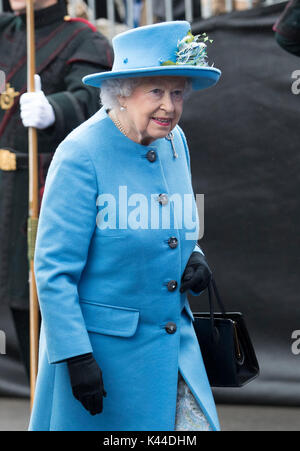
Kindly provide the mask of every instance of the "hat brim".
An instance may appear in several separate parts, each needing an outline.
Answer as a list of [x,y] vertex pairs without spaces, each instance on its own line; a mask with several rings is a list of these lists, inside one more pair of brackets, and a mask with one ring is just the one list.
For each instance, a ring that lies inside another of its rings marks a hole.
[[173,76],[186,77],[192,79],[192,89],[197,90],[208,88],[216,84],[221,76],[221,72],[219,69],[211,67],[205,67],[181,65],[173,66],[160,66],[148,68],[143,68],[115,71],[111,71],[92,74],[85,76],[82,80],[84,84],[91,86],[100,88],[103,81],[108,79],[121,78],[147,77],[158,76]]

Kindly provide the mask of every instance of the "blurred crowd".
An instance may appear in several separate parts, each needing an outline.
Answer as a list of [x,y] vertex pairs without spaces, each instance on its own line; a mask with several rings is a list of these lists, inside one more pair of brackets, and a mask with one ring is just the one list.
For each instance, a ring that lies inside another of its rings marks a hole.
[[[211,15],[216,15],[228,12],[226,4],[226,0],[192,0],[192,8],[193,20],[197,20],[201,19],[204,9],[209,10]],[[128,26],[128,21],[127,0],[110,0],[114,2],[115,32],[116,34],[125,30]],[[97,18],[97,28],[108,37],[111,37],[109,30],[111,25],[108,18],[107,5],[106,1],[96,2],[96,9],[95,14]],[[147,0],[133,0],[133,27],[143,26],[147,24]],[[69,7],[70,15],[85,18],[91,20],[93,16],[93,13],[88,6],[86,1],[82,0],[75,0],[69,3]],[[164,0],[152,0],[153,16],[153,23],[160,22],[166,20],[166,9]],[[182,20],[186,18],[185,0],[172,0],[172,6],[173,20]],[[249,0],[232,0],[232,10],[242,10],[249,9]],[[261,4],[264,0],[253,0],[252,5],[254,7]]]
[[[107,1],[95,1],[96,10],[94,13],[88,5],[87,0],[68,0],[68,6],[69,14],[74,17],[80,17],[92,21],[95,14],[97,28],[108,37],[111,38],[110,22],[109,21],[107,7]],[[227,0],[192,0],[192,11],[194,20],[201,19],[203,10],[209,10],[211,15],[219,15],[227,12]],[[127,0],[111,0],[114,4],[115,34],[124,31],[128,28],[128,12],[127,8],[128,4]],[[133,0],[133,27],[143,26],[147,24],[147,4],[148,0]],[[153,23],[160,22],[166,20],[166,9],[164,0],[152,0],[153,16]],[[185,0],[172,0],[172,6],[173,20],[181,20],[186,18]],[[249,9],[250,5],[249,0],[232,0],[232,10],[242,10]],[[9,0],[3,0],[3,7],[4,11],[9,11]],[[252,0],[253,7],[263,4],[263,0]]]

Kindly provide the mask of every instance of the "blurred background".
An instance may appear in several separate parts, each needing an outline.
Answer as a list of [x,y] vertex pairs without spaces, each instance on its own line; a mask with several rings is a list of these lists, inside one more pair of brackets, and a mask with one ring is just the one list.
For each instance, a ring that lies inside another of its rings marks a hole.
[[[274,39],[273,25],[288,3],[256,0],[87,0],[68,1],[69,15],[90,19],[110,40],[118,33],[130,28],[167,20],[186,19],[192,24],[193,34],[206,32],[213,41],[208,50],[209,63],[222,70],[222,76],[216,88],[193,94],[184,110],[181,125],[187,137],[190,149],[194,192],[205,195],[205,225],[204,236],[200,243],[214,272],[216,282],[227,310],[243,312],[257,355],[261,370],[260,377],[241,389],[213,389],[223,430],[300,430],[300,291],[299,270],[300,266],[299,201],[299,123],[300,99],[292,90],[295,72],[300,69],[300,58],[283,50]],[[0,430],[26,429],[29,412],[29,385],[21,359],[15,332],[8,308],[0,303],[0,330],[5,332],[6,341],[0,355]],[[208,310],[208,301],[205,294],[198,297],[189,296],[193,312]],[[9,11],[8,1],[3,0],[0,4],[1,11]]]

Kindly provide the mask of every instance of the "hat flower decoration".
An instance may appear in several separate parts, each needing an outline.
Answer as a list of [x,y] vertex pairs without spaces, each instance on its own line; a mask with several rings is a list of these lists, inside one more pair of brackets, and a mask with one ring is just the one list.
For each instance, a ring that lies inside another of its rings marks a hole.
[[207,46],[205,42],[209,41],[210,43],[214,42],[205,33],[194,36],[190,30],[185,37],[178,42],[178,50],[176,53],[176,62],[169,60],[162,63],[163,66],[168,65],[181,65],[188,64],[194,66],[208,66],[207,57]]
[[189,78],[192,82],[192,89],[198,90],[210,87],[217,83],[221,75],[221,71],[207,63],[207,43],[213,41],[204,33],[193,36],[190,23],[186,21],[170,21],[135,28],[119,34],[113,38],[114,61],[112,70],[88,75],[83,78],[83,83],[99,88],[104,80],[126,78],[165,76],[176,76]]

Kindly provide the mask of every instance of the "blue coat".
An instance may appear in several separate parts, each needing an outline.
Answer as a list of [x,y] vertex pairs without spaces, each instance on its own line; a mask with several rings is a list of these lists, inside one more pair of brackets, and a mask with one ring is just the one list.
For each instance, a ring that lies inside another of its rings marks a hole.
[[[179,291],[181,277],[191,253],[195,250],[201,251],[196,245],[197,235],[188,235],[191,231],[198,232],[199,224],[189,165],[189,152],[183,132],[178,125],[174,130],[174,142],[178,158],[174,158],[170,141],[160,138],[147,147],[134,142],[120,132],[103,109],[72,132],[58,147],[48,172],[40,214],[34,262],[36,280],[42,319],[39,355],[39,365],[35,396],[29,430],[174,431],[175,421],[178,369],[206,415],[213,430],[219,430],[219,423],[212,394],[193,326],[193,317],[186,294]],[[92,352],[102,370],[107,397],[103,399],[103,413],[93,416],[73,397],[66,363],[61,361],[70,357]],[[190,201],[183,203],[187,213],[193,213],[193,227],[180,220],[180,211],[171,200],[174,193]],[[157,196],[165,192],[170,199],[165,204],[158,201]],[[170,207],[170,224],[162,222],[163,214]],[[112,227],[115,221],[121,228],[103,228],[109,220]],[[170,246],[170,236],[177,237],[177,247]],[[171,322],[177,324],[172,334],[166,325]],[[156,152],[156,159],[147,158],[151,150]]]

